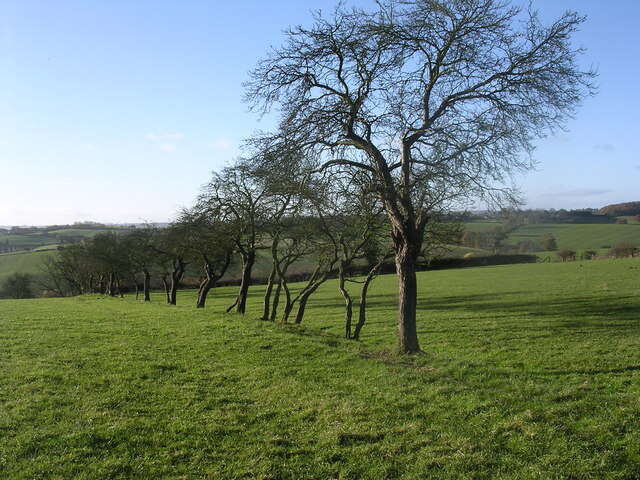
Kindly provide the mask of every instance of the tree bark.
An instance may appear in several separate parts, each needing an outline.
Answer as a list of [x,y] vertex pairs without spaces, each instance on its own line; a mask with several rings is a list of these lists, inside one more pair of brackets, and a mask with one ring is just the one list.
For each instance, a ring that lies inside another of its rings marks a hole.
[[406,354],[417,353],[421,351],[418,341],[416,320],[417,296],[416,264],[419,250],[413,245],[401,242],[400,244],[396,243],[395,261],[399,285],[398,328],[399,352]]
[[273,296],[273,302],[271,308],[270,316],[269,319],[271,322],[275,322],[277,314],[282,286],[282,280],[280,280],[277,285],[276,288],[275,292]]
[[171,274],[171,280],[169,300],[169,304],[176,305],[177,301],[177,291],[179,284],[183,277],[185,270],[186,266],[184,262],[180,259],[174,261],[174,268]]
[[339,289],[345,301],[345,338],[349,339],[352,338],[352,328],[353,306],[353,301],[345,286],[346,280],[346,275],[344,262],[341,262],[339,270]]
[[115,275],[112,271],[109,275],[108,286],[108,292],[107,292],[109,296],[114,297],[116,296],[116,288]]
[[379,269],[384,264],[384,257],[370,270],[362,285],[360,297],[358,321],[355,326],[352,338],[354,340],[359,340],[361,331],[366,321],[366,315],[367,301],[368,289],[371,283],[376,276]]
[[276,275],[277,275],[275,262],[269,275],[266,288],[263,301],[263,313],[261,317],[262,320],[269,320],[270,316],[271,302],[271,298]]
[[252,268],[254,266],[256,255],[255,251],[251,250],[242,256],[242,274],[241,283],[238,295],[236,307],[236,313],[245,314],[248,291],[251,283]]
[[206,303],[207,296],[209,292],[213,287],[215,283],[215,279],[209,278],[205,278],[200,284],[198,292],[197,302],[196,307],[199,308],[204,308]]
[[150,296],[150,272],[146,269],[142,272],[144,273],[143,290],[144,296],[144,300],[145,302],[149,302],[151,301]]
[[166,300],[169,305],[171,302],[171,293],[169,284],[167,281],[167,275],[162,275],[162,280],[166,296]]
[[263,313],[261,319],[266,321],[270,319],[271,297],[275,280],[278,274],[278,257],[277,252],[279,241],[279,235],[275,234],[272,239],[271,251],[272,253],[272,268],[270,273],[268,279],[263,301]]

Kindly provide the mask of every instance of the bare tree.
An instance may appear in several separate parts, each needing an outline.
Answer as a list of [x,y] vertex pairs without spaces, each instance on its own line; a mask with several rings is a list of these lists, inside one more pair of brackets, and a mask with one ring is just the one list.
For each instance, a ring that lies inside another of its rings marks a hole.
[[151,288],[151,274],[156,262],[156,254],[153,248],[154,238],[158,235],[158,231],[153,226],[148,225],[142,228],[139,228],[127,234],[123,239],[125,246],[125,250],[129,257],[129,261],[134,271],[134,280],[136,283],[136,292],[138,292],[138,284],[135,278],[135,272],[140,272],[143,276],[143,297],[145,302],[151,302],[150,292]]
[[245,314],[247,297],[251,281],[252,272],[255,262],[260,239],[259,235],[265,214],[265,201],[266,189],[264,185],[254,182],[254,178],[251,174],[252,167],[248,161],[239,160],[235,165],[226,168],[219,172],[214,172],[212,180],[206,185],[198,200],[201,208],[214,212],[232,227],[234,241],[236,249],[240,256],[242,265],[240,287],[235,301],[226,311],[230,311],[235,308],[237,313]]
[[189,226],[183,223],[175,222],[168,227],[159,231],[158,235],[155,238],[152,247],[156,254],[161,278],[165,291],[167,303],[175,306],[177,302],[177,290],[185,274],[189,261]]
[[575,64],[581,51],[571,46],[571,37],[585,18],[568,11],[549,25],[543,25],[535,12],[524,12],[502,0],[383,0],[374,12],[338,7],[329,19],[317,14],[312,28],[296,27],[287,31],[285,45],[272,51],[256,68],[246,86],[246,97],[253,107],[265,112],[277,103],[281,113],[281,128],[317,154],[320,168],[339,165],[362,169],[372,177],[374,189],[389,217],[399,284],[398,334],[400,352],[420,352],[416,323],[417,292],[416,263],[422,249],[425,230],[435,214],[463,201],[503,202],[514,197],[514,190],[505,186],[512,172],[532,167],[531,156],[534,139],[562,126],[586,94],[593,92],[594,71],[583,71]]
[[209,292],[224,275],[231,261],[231,257],[234,251],[233,237],[230,233],[229,226],[208,209],[200,210],[201,204],[197,204],[193,209],[182,212],[178,221],[188,233],[186,240],[186,245],[189,257],[195,262],[202,264],[202,275],[199,286],[196,305],[197,308],[204,308]]

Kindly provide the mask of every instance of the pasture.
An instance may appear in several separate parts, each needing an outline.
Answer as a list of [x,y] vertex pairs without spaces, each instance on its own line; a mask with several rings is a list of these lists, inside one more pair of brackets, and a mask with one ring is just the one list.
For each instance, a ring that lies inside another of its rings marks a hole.
[[518,265],[420,272],[418,326],[424,354],[411,357],[395,356],[395,276],[381,276],[371,287],[369,319],[360,342],[342,340],[342,304],[334,281],[328,281],[310,302],[303,326],[283,326],[257,320],[262,286],[252,288],[247,316],[220,313],[233,299],[235,288],[214,289],[206,310],[196,310],[193,290],[180,292],[177,308],[164,305],[159,292],[147,306],[134,300],[94,296],[0,302],[0,478],[259,478],[263,479],[500,478],[639,478],[640,463],[640,260],[604,260],[587,262]]
[[12,253],[0,254],[0,286],[4,282],[6,278],[15,273],[30,274],[37,278],[42,275],[41,267],[44,259],[57,253],[55,250],[38,250],[34,251],[16,252]]
[[590,249],[599,250],[603,253],[617,244],[623,242],[629,242],[634,245],[640,245],[640,224],[633,224],[535,224],[523,226],[509,234],[506,243],[515,245],[520,241],[530,240],[537,241],[546,233],[552,234],[557,240],[558,247],[579,250]]

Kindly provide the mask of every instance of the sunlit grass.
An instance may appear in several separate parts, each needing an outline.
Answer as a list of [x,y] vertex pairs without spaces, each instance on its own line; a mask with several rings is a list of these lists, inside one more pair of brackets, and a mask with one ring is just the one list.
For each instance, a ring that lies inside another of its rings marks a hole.
[[409,358],[395,356],[395,278],[387,275],[376,280],[371,293],[369,322],[359,344],[342,339],[342,306],[334,281],[328,282],[311,302],[302,328],[259,321],[261,286],[253,289],[246,317],[219,313],[233,300],[234,288],[216,289],[206,310],[196,310],[194,291],[181,291],[176,308],[163,305],[160,293],[149,306],[134,300],[94,297],[0,302],[0,478],[291,478],[408,478],[639,478],[640,468],[640,260],[501,266],[420,273],[419,332],[425,354]]

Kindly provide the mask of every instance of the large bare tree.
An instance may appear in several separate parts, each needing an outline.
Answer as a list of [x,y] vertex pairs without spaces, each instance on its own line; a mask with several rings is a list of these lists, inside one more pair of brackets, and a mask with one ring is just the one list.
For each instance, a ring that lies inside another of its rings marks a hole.
[[531,155],[535,139],[563,126],[585,95],[593,92],[594,72],[582,70],[576,62],[582,51],[572,46],[571,38],[585,18],[574,12],[567,12],[548,25],[542,24],[535,12],[523,11],[502,0],[381,0],[374,12],[338,7],[329,19],[317,14],[313,26],[289,28],[283,46],[274,49],[256,67],[246,85],[247,99],[255,109],[267,112],[275,103],[281,113],[281,128],[319,157],[319,168],[342,164],[366,171],[374,181],[372,186],[389,216],[399,285],[399,351],[407,353],[420,352],[416,322],[417,293],[416,263],[423,246],[427,226],[444,208],[462,200],[497,201],[508,199],[513,192],[507,186],[511,173],[532,167]]

